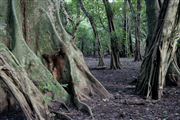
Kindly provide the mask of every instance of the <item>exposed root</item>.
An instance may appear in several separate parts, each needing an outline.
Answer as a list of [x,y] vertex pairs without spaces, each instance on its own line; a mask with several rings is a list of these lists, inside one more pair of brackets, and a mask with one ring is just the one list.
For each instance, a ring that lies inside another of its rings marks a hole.
[[88,79],[90,83],[93,90],[94,91],[98,92],[97,95],[98,93],[101,97],[108,98],[112,98],[113,97],[104,87],[103,85],[102,87],[102,85],[91,73],[87,67],[83,67],[85,66],[81,63],[76,59],[74,60],[76,64],[79,69],[80,71],[81,69],[81,72],[85,74],[85,75]]
[[[0,73],[0,78],[7,87],[19,104],[27,119],[31,120],[32,119],[36,120],[37,119],[41,120],[46,119],[48,120],[49,119],[48,115],[49,113],[47,109],[45,104],[43,102],[42,98],[43,98],[41,94],[38,90],[31,82],[26,76],[25,72],[21,71],[23,73],[21,74],[17,72],[10,66],[8,64],[3,58],[1,55],[0,60],[0,66],[1,64]],[[23,74],[24,76],[21,75]],[[5,66],[2,66],[3,65]]]
[[75,97],[74,100],[74,102],[76,106],[78,109],[78,110],[82,110],[81,111],[86,113],[92,117],[93,117],[93,114],[91,108],[85,103],[81,101],[80,101],[78,97]]
[[170,66],[168,70],[168,72],[166,76],[166,85],[169,86],[179,86],[180,84],[180,69],[176,61],[174,60],[176,59],[174,59]]

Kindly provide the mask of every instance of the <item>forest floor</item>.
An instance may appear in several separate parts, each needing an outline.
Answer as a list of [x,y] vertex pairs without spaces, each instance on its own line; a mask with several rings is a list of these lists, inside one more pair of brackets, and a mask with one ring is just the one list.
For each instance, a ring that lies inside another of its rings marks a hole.
[[[89,58],[85,58],[86,61],[93,74],[105,87],[105,88],[115,97],[109,100],[107,99],[102,99],[96,96],[91,100],[86,103],[92,108],[92,109],[94,117],[94,120],[180,120],[180,87],[169,87],[165,88],[164,95],[162,99],[158,101],[156,100],[146,100],[134,94],[135,86],[135,85],[131,83],[136,80],[139,73],[140,67],[141,62],[134,62],[133,59],[122,58],[121,61],[122,65],[122,69],[118,70],[111,70],[107,68],[108,69],[100,70],[95,70],[91,69],[97,67],[98,60],[97,58],[93,58],[87,57]],[[66,114],[68,115],[74,120],[92,120],[92,118],[85,114],[72,108],[72,110],[70,107],[70,113]],[[22,115],[14,117],[14,115],[6,117],[4,117],[0,116],[0,120],[24,120],[23,116]],[[107,57],[105,60],[106,65],[109,66],[110,60],[111,59]]]
[[[108,69],[102,70],[91,70],[91,71],[96,78],[101,82],[110,93],[113,94],[114,98],[110,99],[111,100],[101,99],[97,97],[93,98],[93,100],[88,102],[87,104],[91,106],[94,115],[94,119],[97,120],[180,120],[180,87],[171,87],[165,88],[164,95],[162,99],[158,101],[156,100],[146,100],[134,94],[135,87],[136,86],[131,83],[137,78],[140,68],[141,62],[134,62],[133,59],[121,58],[122,69],[118,70],[112,70]],[[74,111],[71,115],[71,117],[75,120],[90,120],[92,119],[80,112],[76,112]],[[86,58],[86,61],[90,69],[97,67],[98,59],[94,58]],[[109,58],[105,58],[105,62],[107,66],[109,66],[110,60]]]

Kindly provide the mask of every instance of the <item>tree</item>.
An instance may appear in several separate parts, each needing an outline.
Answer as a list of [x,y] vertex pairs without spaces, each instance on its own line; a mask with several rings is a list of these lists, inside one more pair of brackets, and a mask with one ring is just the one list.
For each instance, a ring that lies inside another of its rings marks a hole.
[[91,16],[91,15],[86,9],[84,6],[83,2],[81,1],[83,0],[78,0],[81,8],[84,13],[88,19],[92,27],[93,31],[97,44],[95,45],[98,46],[94,48],[97,49],[99,58],[99,61],[98,66],[104,66],[105,65],[103,59],[102,44],[101,46],[100,38],[97,28],[97,27],[94,20],[93,16]]
[[178,40],[177,49],[175,55],[168,69],[166,76],[166,83],[164,83],[168,86],[179,86],[180,84],[180,51],[179,42]]
[[122,51],[122,55],[120,56],[125,57],[129,56],[128,55],[127,45],[128,35],[128,29],[129,25],[128,24],[129,20],[128,22],[127,9],[127,0],[124,0],[123,9],[123,36]]
[[[127,34],[128,40],[128,46],[129,50],[128,51],[130,56],[133,56],[134,54],[133,46],[132,35],[132,24],[133,26],[132,19],[133,13],[129,13],[129,15],[127,17],[127,32],[128,36]],[[125,3],[127,4],[130,2]],[[130,5],[129,4],[129,6],[130,6]]]
[[117,37],[114,24],[113,19],[114,15],[113,17],[113,12],[111,8],[110,4],[108,0],[103,0],[103,1],[105,8],[107,17],[109,30],[111,42],[111,59],[110,68],[113,69],[120,69],[121,64],[120,66],[119,54],[120,50],[119,48],[118,37]]
[[165,77],[167,73],[167,71],[170,65],[173,60],[176,50],[177,45],[177,41],[179,38],[179,32],[180,26],[179,22],[180,22],[179,18],[180,16],[179,12],[180,6],[179,0],[175,0],[173,1],[169,0],[165,0],[162,5],[159,15],[158,19],[153,36],[151,40],[151,45],[150,42],[146,48],[147,52],[146,51],[145,57],[142,64],[141,69],[139,80],[136,86],[136,91],[137,93],[147,97],[147,98],[151,96],[153,99],[157,99],[161,98],[162,95],[165,82]]
[[[147,0],[145,1],[146,5],[146,10],[148,25],[147,23],[148,27],[147,26],[148,30],[148,35],[146,41],[146,49],[150,49],[149,48],[147,48],[151,46],[148,44],[152,44],[153,43],[150,43],[154,41],[151,41],[153,36],[154,31],[158,20],[159,10],[161,8],[157,7],[160,6],[156,3],[158,3],[157,0]],[[145,53],[146,55],[146,52]]]
[[[122,44],[123,51],[121,56],[128,57],[128,55],[131,56],[134,54],[133,46],[132,35],[132,30],[133,32],[132,27],[133,29],[132,25],[135,24],[131,21],[134,19],[135,21],[135,13],[131,0],[124,0],[123,5],[123,46]],[[129,11],[130,8],[130,13]]]
[[[51,115],[50,114],[51,111],[57,115],[61,114],[60,112],[51,110],[47,107],[51,102],[56,101],[61,102],[59,103],[73,104],[79,109],[87,112],[92,115],[90,108],[84,103],[80,100],[85,100],[89,99],[92,95],[97,94],[103,97],[107,98],[112,96],[108,92],[94,76],[90,72],[84,60],[81,52],[73,43],[73,37],[67,33],[62,23],[60,15],[60,4],[63,2],[56,0],[51,1],[47,0],[41,1],[11,0],[9,1],[0,1],[4,5],[5,13],[3,21],[7,25],[7,29],[5,28],[7,34],[1,39],[4,42],[0,43],[0,78],[8,89],[13,95],[16,99],[24,113],[27,119],[50,119]],[[41,60],[43,56],[47,56],[45,57],[49,70],[45,67]],[[62,64],[64,66],[63,71],[61,68]],[[47,98],[45,101],[44,97]],[[66,116],[67,120],[69,118]],[[26,14],[22,13],[26,12]]]
[[137,11],[136,22],[135,37],[136,40],[135,45],[135,55],[134,53],[135,59],[133,60],[138,61],[142,60],[140,50],[141,35],[141,29],[140,31],[141,25],[141,10],[142,8],[141,4],[141,0],[137,0]]

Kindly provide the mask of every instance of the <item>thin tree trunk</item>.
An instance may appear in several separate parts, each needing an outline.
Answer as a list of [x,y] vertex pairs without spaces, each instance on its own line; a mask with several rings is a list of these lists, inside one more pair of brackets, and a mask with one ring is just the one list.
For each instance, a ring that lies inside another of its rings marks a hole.
[[131,17],[129,17],[128,22],[128,35],[129,39],[128,37],[129,41],[128,44],[129,42],[128,46],[129,44],[129,55],[132,56],[133,54],[133,47],[132,36],[131,27],[132,29],[131,24]]
[[142,60],[141,55],[140,48],[142,47],[140,46],[141,40],[141,11],[142,7],[141,4],[141,0],[137,0],[137,12],[136,21],[135,36],[135,55],[134,53],[135,57],[134,55],[135,59],[133,60],[138,61]]
[[128,56],[127,47],[128,42],[127,44],[128,36],[128,24],[127,9],[127,0],[124,0],[123,11],[123,17],[124,15],[123,20],[123,37],[122,46],[122,50],[121,57],[127,57]]
[[120,57],[119,54],[120,54],[119,45],[118,38],[116,34],[115,28],[113,20],[113,12],[109,3],[108,0],[103,0],[103,1],[105,8],[108,21],[109,33],[110,33],[111,45],[111,59],[110,68],[113,69],[120,69],[120,65],[121,67],[119,58]]
[[132,4],[132,1],[130,0],[128,0],[129,7],[131,12],[131,16],[129,18],[129,27],[128,25],[129,28],[128,29],[129,33],[128,31],[129,35],[129,46],[131,54],[134,55],[134,49],[132,41],[132,29],[131,28],[133,27],[131,27],[134,23],[130,21],[134,21],[132,20],[136,21],[136,18],[135,13],[136,15],[134,8]]
[[95,23],[94,19],[90,14],[85,8],[83,4],[82,0],[79,0],[80,6],[82,10],[86,16],[88,18],[93,30],[94,35],[96,40],[96,46],[98,46],[94,48],[97,48],[94,50],[97,50],[99,58],[99,61],[98,66],[104,66],[105,65],[104,62],[103,57],[102,46],[100,41],[100,37]]

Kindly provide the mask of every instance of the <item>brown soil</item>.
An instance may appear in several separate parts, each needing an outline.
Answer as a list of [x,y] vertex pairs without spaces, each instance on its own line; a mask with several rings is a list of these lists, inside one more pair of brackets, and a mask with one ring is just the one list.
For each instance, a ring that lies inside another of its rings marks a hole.
[[[140,67],[141,62],[133,62],[133,59],[122,58],[121,60],[122,64],[122,69],[120,70],[112,70],[108,69],[100,70],[93,70],[92,68],[98,67],[97,66],[98,62],[96,58],[92,58],[88,57],[90,58],[85,58],[87,63],[91,70],[93,74],[105,87],[111,94],[115,97],[109,100],[107,99],[100,99],[99,97],[95,96],[94,96],[93,100],[87,102],[88,105],[91,106],[94,116],[94,120],[180,120],[180,87],[171,87],[165,88],[164,95],[162,99],[158,101],[152,100],[146,100],[134,94],[135,85],[131,83],[137,79],[137,78]],[[92,120],[92,118],[81,112],[74,109],[75,108],[70,108],[70,113],[65,113],[69,116],[74,120]],[[0,114],[0,120],[22,120],[24,119],[22,113],[21,115],[17,115],[17,113],[15,113],[9,116],[1,116]],[[107,66],[109,66],[110,60],[109,58],[105,58],[105,62]],[[55,105],[56,107],[59,105]]]
[[[122,66],[123,66],[121,70],[108,70],[110,69],[102,70],[91,70],[93,74],[105,87],[108,91],[114,95],[114,98],[109,100],[103,99],[101,99],[97,97],[88,103],[91,107],[93,111],[94,117],[95,120],[180,120],[180,87],[171,87],[165,88],[164,95],[162,99],[158,101],[152,100],[146,100],[134,94],[135,85],[131,83],[137,79],[137,78],[140,67],[141,62],[134,62],[133,59],[122,58],[121,60]],[[71,115],[74,120],[91,120],[91,118],[82,114],[83,113],[76,112]],[[87,63],[90,68],[94,68],[97,66],[98,62],[96,58],[86,58]],[[109,58],[105,58],[105,62],[109,67],[110,60]]]

